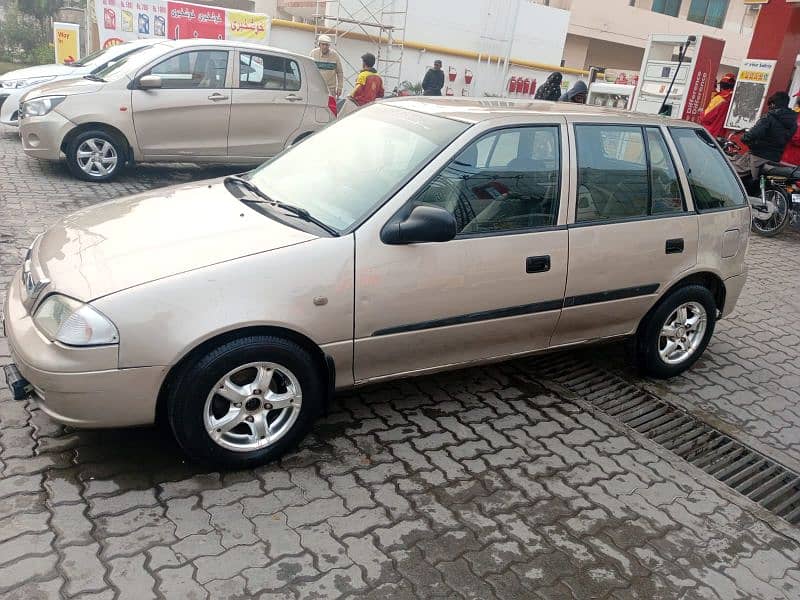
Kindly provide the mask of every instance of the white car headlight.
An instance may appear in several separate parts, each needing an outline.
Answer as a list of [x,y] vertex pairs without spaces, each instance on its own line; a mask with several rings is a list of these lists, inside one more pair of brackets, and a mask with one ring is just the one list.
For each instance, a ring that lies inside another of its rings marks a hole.
[[119,341],[118,331],[113,323],[106,317],[89,305],[59,294],[52,294],[45,299],[34,315],[34,322],[51,340],[74,346],[86,346],[114,344]]
[[0,83],[1,86],[6,89],[18,89],[40,84],[53,80],[57,76],[47,76],[45,77],[40,77],[23,79],[5,80]]
[[65,99],[65,96],[46,96],[23,102],[21,108],[23,117],[44,116],[50,112]]

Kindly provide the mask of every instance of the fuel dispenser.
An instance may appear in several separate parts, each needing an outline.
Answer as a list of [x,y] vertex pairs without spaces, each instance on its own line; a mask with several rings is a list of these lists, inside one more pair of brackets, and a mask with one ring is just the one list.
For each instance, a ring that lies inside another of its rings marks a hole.
[[661,114],[680,119],[697,120],[714,92],[715,82],[725,45],[725,41],[705,36],[652,34],[645,52],[633,105],[635,111],[651,114]]

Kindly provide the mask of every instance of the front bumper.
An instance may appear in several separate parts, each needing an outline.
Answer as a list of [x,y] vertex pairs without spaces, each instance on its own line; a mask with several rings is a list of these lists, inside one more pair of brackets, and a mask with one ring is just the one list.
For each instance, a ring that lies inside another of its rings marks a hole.
[[12,360],[21,375],[32,387],[34,397],[43,411],[56,421],[76,427],[117,427],[152,424],[155,420],[156,399],[166,367],[148,367],[125,369],[118,369],[118,346],[109,346],[86,348],[72,348],[49,340],[41,334],[23,305],[21,279],[18,273],[12,280],[5,306],[3,323],[8,342]]
[[747,271],[745,270],[739,275],[728,278],[724,281],[725,289],[725,301],[721,317],[727,317],[732,313],[741,294],[747,279]]
[[42,116],[22,118],[19,123],[20,133],[24,152],[29,156],[39,159],[56,161],[61,159],[61,145],[66,136],[76,125],[55,110],[46,115]]
[[19,106],[20,99],[24,92],[28,92],[28,87],[22,90],[6,88],[0,88],[0,123],[11,126],[18,126]]

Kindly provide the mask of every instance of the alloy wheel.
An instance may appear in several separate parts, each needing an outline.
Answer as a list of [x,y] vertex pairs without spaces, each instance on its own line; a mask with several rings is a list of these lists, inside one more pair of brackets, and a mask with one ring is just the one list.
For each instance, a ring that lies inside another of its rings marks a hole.
[[81,143],[76,152],[76,158],[78,165],[83,172],[92,177],[96,178],[105,177],[114,171],[117,167],[119,158],[117,152],[112,143],[107,140],[100,138],[89,138]]
[[702,344],[706,332],[708,321],[708,315],[703,305],[697,302],[687,302],[677,307],[670,315],[663,326],[659,338],[659,355],[666,364],[677,365],[691,358]]

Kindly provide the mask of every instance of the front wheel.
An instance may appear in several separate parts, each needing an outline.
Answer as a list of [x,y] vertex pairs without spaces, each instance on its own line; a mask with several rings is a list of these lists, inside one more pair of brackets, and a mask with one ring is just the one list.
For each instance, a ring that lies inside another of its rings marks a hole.
[[77,135],[67,144],[65,151],[67,164],[71,173],[76,177],[83,180],[101,182],[110,181],[121,171],[126,161],[126,151],[125,144],[114,135],[103,129],[83,131]]
[[766,206],[754,201],[752,207],[752,228],[754,232],[766,237],[772,237],[780,233],[789,223],[790,202],[787,194],[781,190],[774,188],[768,188],[765,193]]
[[647,318],[640,329],[638,344],[640,366],[646,374],[659,378],[667,378],[675,376],[690,368],[699,358],[705,350],[714,331],[717,309],[714,297],[707,288],[699,285],[690,285],[677,289],[664,299]]
[[171,427],[180,446],[193,459],[230,468],[248,468],[279,458],[301,440],[309,428],[323,401],[324,387],[314,359],[307,350],[287,339],[270,336],[253,336],[229,342],[190,363],[180,374],[170,396],[167,415]]

